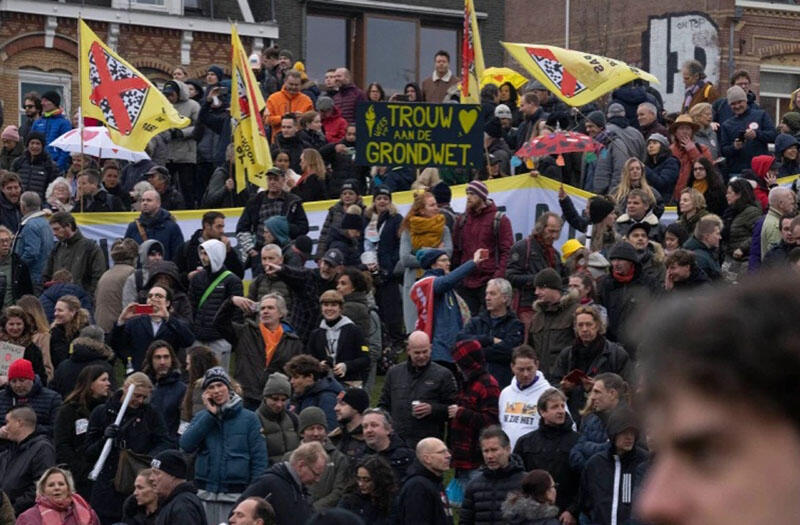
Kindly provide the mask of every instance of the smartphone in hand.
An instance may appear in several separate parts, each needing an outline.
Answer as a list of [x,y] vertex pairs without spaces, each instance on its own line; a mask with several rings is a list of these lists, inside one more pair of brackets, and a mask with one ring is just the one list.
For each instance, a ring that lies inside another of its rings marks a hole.
[[147,304],[136,304],[134,307],[134,313],[137,315],[150,315],[154,313],[154,309],[153,305]]

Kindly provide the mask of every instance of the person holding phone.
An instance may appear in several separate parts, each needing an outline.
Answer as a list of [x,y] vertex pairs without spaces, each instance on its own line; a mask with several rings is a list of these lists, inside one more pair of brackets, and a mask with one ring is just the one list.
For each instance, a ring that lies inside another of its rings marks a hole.
[[130,303],[124,308],[111,332],[110,341],[115,353],[130,364],[135,371],[142,368],[147,350],[151,343],[156,340],[163,340],[169,343],[174,349],[186,348],[194,342],[195,336],[187,323],[175,317],[170,315],[172,292],[169,288],[154,286],[147,292],[147,300],[146,304]]

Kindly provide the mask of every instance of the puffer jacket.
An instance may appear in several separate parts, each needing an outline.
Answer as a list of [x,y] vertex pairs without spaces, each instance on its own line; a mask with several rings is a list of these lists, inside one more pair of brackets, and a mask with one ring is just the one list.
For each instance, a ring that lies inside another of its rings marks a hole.
[[556,506],[540,503],[532,498],[526,497],[518,491],[510,492],[502,507],[503,519],[510,525],[560,525],[561,522],[558,520],[559,510]]
[[111,347],[88,337],[77,337],[72,342],[72,351],[67,359],[63,360],[56,368],[54,375],[48,386],[65,398],[74,388],[77,382],[78,376],[85,367],[92,365],[101,365],[108,372],[113,388],[114,378],[112,363],[115,357]]
[[548,378],[552,375],[553,368],[562,349],[572,343],[574,339],[573,317],[575,311],[579,305],[577,294],[573,292],[563,295],[556,305],[546,305],[539,301],[534,302],[534,313],[530,329],[530,342],[537,351],[540,357],[540,368]]
[[[197,229],[190,239],[183,244],[174,260],[178,270],[181,274],[185,275],[195,270],[201,266],[198,250],[202,242],[206,240],[202,235],[202,229]],[[244,277],[245,270],[237,254],[236,250],[226,248],[224,263],[225,268],[237,275],[240,279]]]
[[[160,242],[164,249],[164,260],[172,261],[177,256],[184,241],[183,235],[181,230],[168,210],[161,208],[155,215],[151,215],[140,214],[138,221],[144,230],[148,240],[156,240]],[[124,237],[132,239],[141,245],[145,240],[141,236],[137,227],[136,221],[132,221],[127,228]]]
[[[739,174],[746,169],[750,169],[752,158],[759,155],[769,155],[768,145],[775,140],[777,133],[774,123],[766,111],[751,106],[741,115],[735,115],[723,122],[719,130],[721,153],[725,158],[729,174]],[[756,130],[756,138],[752,140],[745,140],[742,148],[737,150],[734,146],[734,140],[753,123],[757,124]]]
[[45,140],[46,150],[61,171],[66,171],[69,167],[71,162],[70,153],[49,145],[63,134],[71,130],[72,126],[69,117],[65,115],[62,109],[58,108],[48,115],[43,113],[41,117],[34,121],[31,127],[31,133],[38,132],[44,134]]
[[512,227],[509,219],[505,214],[500,218],[496,233],[494,226],[495,217],[498,211],[494,202],[490,200],[485,207],[476,213],[468,211],[463,218],[455,220],[453,238],[453,264],[457,265],[472,260],[475,251],[480,248],[489,249],[489,257],[478,265],[477,270],[465,278],[462,286],[469,288],[477,288],[485,284],[492,278],[504,278],[511,249],[514,242]]
[[29,151],[26,150],[24,154],[16,159],[11,166],[11,170],[19,175],[22,181],[22,187],[23,191],[33,191],[40,195],[43,203],[45,199],[45,191],[50,183],[58,177],[60,173],[59,167],[52,159],[46,150],[36,157],[32,157]]
[[23,398],[16,395],[8,382],[0,391],[0,417],[4,420],[5,416],[10,410],[19,406],[30,406],[37,415],[37,432],[52,437],[57,412],[62,402],[61,396],[56,392],[43,386],[42,382],[37,375],[31,391]]
[[[327,250],[331,240],[330,237],[333,231],[340,229],[345,213],[345,206],[341,200],[328,209],[328,213],[323,224],[318,241],[316,254],[321,257]],[[364,210],[365,206],[360,196],[355,203]]]
[[15,160],[25,153],[24,138],[23,140],[18,141],[13,149],[8,150],[4,147],[0,149],[0,169],[8,170],[12,170],[12,166]]
[[508,464],[503,468],[492,470],[485,466],[480,468],[480,474],[468,483],[465,490],[460,516],[459,524],[468,525],[491,525],[502,521],[502,506],[511,491],[519,488],[525,473],[522,463],[517,456],[512,455]]
[[729,257],[733,257],[733,253],[738,247],[742,251],[744,261],[749,253],[752,237],[753,229],[756,223],[761,219],[762,213],[760,206],[755,205],[737,206],[738,201],[724,211],[723,218],[724,225],[722,233],[723,244],[725,255]]
[[356,85],[351,83],[340,87],[333,98],[335,105],[340,111],[342,117],[349,123],[355,122],[356,112],[356,108],[359,102],[367,100],[365,93]]
[[[505,276],[519,296],[518,301],[521,309],[530,309],[536,298],[534,283],[535,275],[540,271],[551,266],[565,281],[567,270],[563,265],[559,251],[554,249],[554,266],[550,265],[546,257],[544,248],[535,235],[531,235],[526,238],[514,243],[511,249],[509,261],[506,269]],[[569,201],[568,209],[574,210],[571,200],[567,197]],[[568,215],[565,210],[564,215]]]
[[189,97],[187,86],[183,82],[172,80],[179,87],[179,95],[178,100],[173,106],[180,115],[189,118],[191,123],[187,126],[178,130],[182,136],[180,137],[174,137],[169,133],[164,133],[160,135],[168,141],[168,162],[175,163],[186,163],[195,164],[197,161],[197,143],[194,137],[195,127],[198,120],[200,109],[200,105]]
[[291,409],[297,414],[307,407],[314,406],[322,409],[326,416],[327,420],[327,428],[334,428],[338,425],[334,408],[338,399],[338,394],[343,391],[341,384],[332,376],[329,375],[318,379],[301,394],[294,396],[291,403]]
[[17,516],[34,505],[36,494],[36,484],[43,473],[50,467],[55,465],[56,457],[55,450],[51,441],[46,435],[35,433],[29,436],[19,443],[12,443],[10,447],[0,454],[0,472],[4,473],[0,484],[0,489],[7,494],[11,501]]
[[[407,442],[410,447],[415,448],[418,442],[425,437],[437,437],[443,440],[445,427],[448,419],[447,407],[453,403],[457,390],[456,381],[449,369],[431,361],[425,366],[421,368],[414,367],[410,360],[391,367],[387,373],[381,395],[377,406],[388,411],[392,416],[394,430]],[[411,401],[420,401],[431,404],[431,414],[421,419],[414,417],[411,410]]]
[[283,372],[283,367],[293,357],[303,352],[303,343],[288,323],[283,325],[283,335],[274,351],[272,358],[265,370],[265,346],[258,320],[249,317],[242,322],[233,320],[239,310],[228,297],[222,304],[213,320],[213,325],[232,346],[232,351],[236,356],[234,378],[242,385],[243,397],[249,402],[260,403],[262,399],[262,392],[268,376],[274,372]]
[[584,468],[587,461],[593,456],[606,450],[608,443],[607,424],[609,412],[594,412],[587,415],[583,420],[581,424],[580,434],[569,455],[570,466],[576,471],[581,472]]
[[196,414],[180,440],[181,449],[190,453],[196,452],[194,484],[200,489],[214,492],[241,493],[254,481],[264,474],[268,466],[268,458],[265,442],[260,431],[261,427],[258,417],[251,411],[244,409],[242,400],[237,394],[232,394],[231,399],[213,415],[207,410],[203,410]]
[[[509,310],[503,317],[493,318],[486,310],[482,310],[478,315],[471,317],[457,337],[457,341],[472,339],[479,341],[483,349],[489,373],[496,379],[501,389],[510,384],[513,375],[510,370],[512,350],[524,342],[524,327],[515,313]],[[501,339],[499,343],[494,342],[494,338]]]
[[266,445],[269,463],[274,464],[281,461],[284,455],[299,447],[300,441],[297,430],[299,422],[297,417],[294,413],[284,410],[280,413],[276,414],[267,408],[263,400],[256,413],[261,424],[261,433],[265,441]]
[[[225,245],[218,241],[206,241],[200,245],[205,249],[211,264],[191,278],[189,285],[189,295],[194,311],[193,331],[198,340],[205,342],[213,341],[223,337],[221,333],[214,325],[213,321],[221,306],[227,299],[244,294],[242,281],[232,272],[223,278],[215,287],[201,305],[201,299],[211,285],[226,269],[224,265],[225,257]],[[241,320],[241,314],[235,314],[235,320]]]

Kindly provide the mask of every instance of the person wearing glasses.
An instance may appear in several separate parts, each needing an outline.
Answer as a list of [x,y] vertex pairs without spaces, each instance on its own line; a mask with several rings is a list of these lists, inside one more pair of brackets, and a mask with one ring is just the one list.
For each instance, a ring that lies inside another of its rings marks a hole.
[[25,96],[22,108],[25,114],[25,120],[20,126],[18,131],[22,142],[26,142],[27,137],[31,130],[33,124],[41,115],[43,110],[41,100],[39,94],[35,92],[30,92],[25,94]]
[[148,348],[153,341],[160,340],[166,341],[175,349],[186,348],[194,342],[195,337],[187,323],[171,315],[172,291],[168,288],[154,286],[148,291],[146,305],[131,303],[124,308],[111,332],[110,340],[112,349],[135,370],[140,370],[144,363],[144,359]]
[[278,463],[269,468],[263,476],[248,487],[239,499],[238,503],[252,497],[268,498],[275,512],[275,523],[282,524],[294,523],[299,524],[305,523],[311,517],[314,512],[307,488],[321,479],[328,465],[329,457],[321,443],[315,441],[302,444],[293,451],[288,461]]
[[396,524],[401,525],[415,525],[419,524],[440,525],[453,525],[453,519],[451,507],[442,483],[443,474],[450,468],[451,453],[444,442],[437,438],[430,437],[422,440],[416,446],[416,459],[411,466],[398,497],[398,508]]

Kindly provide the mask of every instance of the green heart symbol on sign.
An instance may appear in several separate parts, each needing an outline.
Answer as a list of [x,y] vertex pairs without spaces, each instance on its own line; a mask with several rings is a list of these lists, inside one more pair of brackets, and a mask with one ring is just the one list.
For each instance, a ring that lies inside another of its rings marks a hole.
[[465,134],[468,134],[471,129],[474,125],[477,120],[479,113],[477,109],[470,109],[468,110],[460,110],[458,116],[460,124]]

